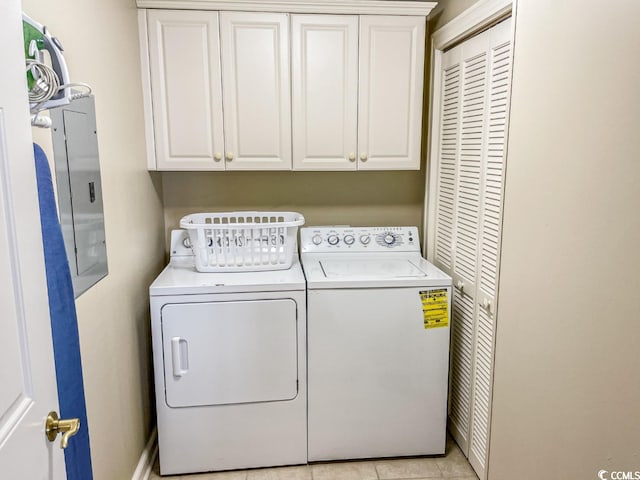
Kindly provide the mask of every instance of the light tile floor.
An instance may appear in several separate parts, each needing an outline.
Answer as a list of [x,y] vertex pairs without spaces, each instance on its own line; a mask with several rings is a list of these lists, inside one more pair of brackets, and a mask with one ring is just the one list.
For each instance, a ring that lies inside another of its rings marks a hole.
[[457,446],[452,440],[448,438],[445,456],[437,457],[417,457],[402,459],[396,459],[319,463],[301,466],[282,467],[234,471],[160,477],[157,461],[149,480],[165,479],[170,480],[402,480],[408,479],[417,480],[421,479],[478,480],[466,459]]

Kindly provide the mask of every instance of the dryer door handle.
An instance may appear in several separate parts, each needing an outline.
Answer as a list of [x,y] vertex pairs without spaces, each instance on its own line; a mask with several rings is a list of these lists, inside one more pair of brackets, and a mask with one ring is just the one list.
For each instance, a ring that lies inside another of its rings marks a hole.
[[171,342],[171,350],[173,373],[174,377],[181,377],[188,372],[188,345],[186,340],[180,337],[172,337]]

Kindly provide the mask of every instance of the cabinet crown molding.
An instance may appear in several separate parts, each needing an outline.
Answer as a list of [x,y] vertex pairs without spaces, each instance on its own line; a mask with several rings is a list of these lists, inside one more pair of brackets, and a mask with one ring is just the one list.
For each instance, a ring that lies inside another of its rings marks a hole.
[[419,0],[404,1],[376,0],[281,0],[270,2],[254,0],[136,0],[137,8],[162,9],[208,10],[302,13],[347,14],[409,15],[426,16],[438,3]]

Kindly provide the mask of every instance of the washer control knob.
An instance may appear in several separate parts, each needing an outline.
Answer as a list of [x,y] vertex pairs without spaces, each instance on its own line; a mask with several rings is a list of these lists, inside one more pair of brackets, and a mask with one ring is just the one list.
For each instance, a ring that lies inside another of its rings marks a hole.
[[339,243],[339,239],[338,235],[333,234],[328,236],[327,240],[330,245],[336,245]]
[[388,233],[384,235],[383,239],[386,245],[392,245],[395,243],[396,239],[392,234]]
[[322,239],[321,235],[317,234],[315,234],[312,238],[312,243],[315,245],[319,245],[322,243]]
[[371,240],[370,236],[368,235],[361,235],[359,239],[362,244],[365,245],[369,244]]
[[355,241],[355,237],[352,235],[345,235],[343,240],[345,244],[349,245],[353,245],[353,244]]

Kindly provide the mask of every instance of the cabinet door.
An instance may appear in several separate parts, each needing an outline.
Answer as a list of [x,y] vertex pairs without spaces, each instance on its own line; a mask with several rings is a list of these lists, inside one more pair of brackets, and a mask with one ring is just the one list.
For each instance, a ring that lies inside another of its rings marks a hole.
[[222,50],[223,96],[226,154],[226,169],[231,170],[291,170],[291,128],[289,50],[289,19],[287,14],[269,13],[220,12],[220,29]]
[[220,76],[220,54],[217,12],[152,10],[148,14],[149,55],[157,168],[161,170],[223,170],[225,164],[221,161],[223,150],[222,94]]
[[358,17],[341,15],[293,15],[292,20],[292,47],[293,165],[295,170],[356,170],[358,63]]
[[420,169],[423,87],[425,18],[408,16],[399,17],[377,16],[360,16],[360,33],[358,126],[359,160],[358,170],[404,169]]

